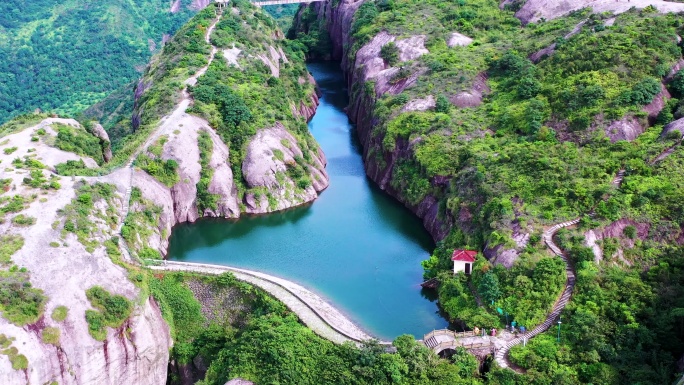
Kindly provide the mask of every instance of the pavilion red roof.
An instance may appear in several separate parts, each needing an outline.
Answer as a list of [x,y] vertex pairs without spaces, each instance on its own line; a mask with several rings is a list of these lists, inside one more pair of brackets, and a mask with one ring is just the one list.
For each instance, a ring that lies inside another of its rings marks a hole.
[[474,250],[464,250],[456,249],[458,250],[454,250],[451,260],[453,261],[474,262],[475,262],[475,258],[478,252]]

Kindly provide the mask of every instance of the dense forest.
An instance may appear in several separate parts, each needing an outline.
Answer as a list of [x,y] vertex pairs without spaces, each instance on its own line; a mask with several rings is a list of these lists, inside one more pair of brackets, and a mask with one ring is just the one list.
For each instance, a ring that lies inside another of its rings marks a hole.
[[[352,45],[347,59],[353,63],[358,51],[382,30],[400,39],[423,34],[428,54],[400,63],[398,43],[386,43],[380,52],[386,68],[398,69],[388,83],[395,85],[417,79],[400,93],[379,91],[374,81],[352,85],[351,93],[372,106],[373,128],[366,161],[381,168],[392,162],[390,187],[408,207],[416,207],[429,196],[440,200],[440,218],[452,223],[450,232],[424,264],[426,278],[438,277],[440,305],[458,327],[503,327],[507,320],[497,308],[522,325],[532,327],[542,322],[560,293],[566,278],[563,261],[552,257],[541,238],[543,231],[556,223],[583,217],[576,229],[559,231],[556,242],[568,251],[578,276],[574,296],[562,315],[563,327],[559,344],[554,330],[511,352],[511,361],[528,372],[525,376],[497,369],[489,373],[489,384],[666,384],[682,369],[675,363],[684,354],[682,248],[682,168],[681,132],[661,133],[665,124],[682,117],[681,83],[684,73],[670,74],[670,70],[682,57],[682,16],[659,14],[652,6],[618,15],[592,13],[588,8],[554,20],[521,25],[510,5],[501,9],[495,0],[452,1],[383,0],[365,2],[356,12],[351,30]],[[316,47],[328,45],[327,27],[310,8],[301,12],[301,24],[288,35],[304,42],[313,57],[321,55]],[[480,257],[471,276],[452,275],[451,253],[456,247],[483,250],[490,260]],[[434,106],[424,111],[406,111],[409,101],[433,96]],[[454,31],[474,39],[468,46],[447,46]],[[495,260],[502,250],[514,250],[517,257],[505,267]],[[484,89],[480,102],[463,105],[458,96],[472,93]],[[636,122],[637,138],[625,136],[617,122]],[[618,189],[612,182],[620,169],[627,175]],[[666,97],[662,110],[653,110],[662,97]],[[478,295],[486,305],[477,306]],[[587,237],[599,237],[592,245]]]
[[190,8],[190,0],[184,1],[176,13],[170,12],[170,2],[154,0],[135,1],[129,0],[116,0],[104,2],[87,2],[80,0],[40,0],[27,2],[8,1],[0,3],[0,55],[4,58],[0,63],[0,124],[14,116],[37,109],[67,115],[72,115],[101,100],[111,92],[138,78],[152,54],[160,47],[165,36],[173,34],[196,11]]

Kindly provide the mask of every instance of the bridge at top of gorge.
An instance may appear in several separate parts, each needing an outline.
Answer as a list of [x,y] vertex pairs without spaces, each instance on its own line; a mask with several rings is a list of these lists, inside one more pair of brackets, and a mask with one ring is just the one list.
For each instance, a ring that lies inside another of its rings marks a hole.
[[[295,4],[303,3],[322,2],[328,0],[251,0],[251,3],[259,7],[264,6],[274,5]],[[216,3],[220,5],[220,6],[224,6],[230,2],[230,0],[216,0]]]

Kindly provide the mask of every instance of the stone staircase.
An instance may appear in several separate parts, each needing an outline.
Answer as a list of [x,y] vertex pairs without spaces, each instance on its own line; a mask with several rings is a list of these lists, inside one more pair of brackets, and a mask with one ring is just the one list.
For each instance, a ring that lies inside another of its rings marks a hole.
[[553,326],[570,299],[576,281],[574,270],[566,255],[562,251],[553,241],[553,237],[560,229],[574,225],[579,223],[580,219],[578,218],[571,221],[565,222],[555,225],[546,231],[543,235],[543,240],[549,248],[565,262],[567,278],[563,292],[554,305],[552,310],[543,323],[523,335],[509,341],[496,352],[495,359],[498,365],[503,368],[510,368],[507,358],[508,353],[512,347],[518,345],[531,338],[544,332]]
[[428,348],[433,349],[439,345],[439,342],[434,338],[436,337],[432,336],[422,342],[428,347]]
[[128,185],[124,195],[122,207],[122,212],[116,232],[120,234],[126,217],[127,217],[130,209],[130,201],[132,192],[133,182],[133,175],[134,171],[132,166],[128,166],[130,173],[130,177]]
[[612,182],[612,184],[616,186],[616,187],[620,187],[625,175],[625,169],[620,169],[622,170],[619,170]]

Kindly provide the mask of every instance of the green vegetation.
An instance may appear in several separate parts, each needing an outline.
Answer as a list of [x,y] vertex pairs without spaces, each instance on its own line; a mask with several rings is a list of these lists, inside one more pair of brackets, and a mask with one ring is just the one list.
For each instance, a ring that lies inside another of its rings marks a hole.
[[213,194],[208,191],[214,172],[213,168],[209,167],[209,163],[211,160],[214,145],[209,133],[205,131],[200,131],[198,138],[198,145],[200,152],[200,162],[201,168],[200,179],[196,185],[197,191],[197,205],[199,214],[203,215],[204,211],[208,209],[215,211],[218,209],[218,200],[221,196],[217,194]]
[[134,306],[129,300],[122,296],[118,295],[112,295],[104,289],[98,286],[94,286],[86,291],[86,297],[90,300],[91,304],[97,311],[87,309],[85,315],[91,336],[98,341],[103,341],[106,337],[106,327],[119,328],[130,315]]
[[[175,344],[171,355],[180,363],[187,363],[199,356],[209,367],[206,377],[200,384],[223,384],[232,378],[240,377],[259,383],[303,384],[337,383],[342,384],[480,384],[477,379],[478,361],[463,350],[457,351],[450,361],[441,360],[428,349],[409,336],[401,336],[393,342],[398,354],[386,353],[384,347],[371,342],[359,348],[352,344],[338,345],[323,339],[301,324],[285,306],[259,289],[238,281],[230,274],[213,277],[202,277],[180,273],[166,274],[162,279],[152,278],[150,282],[151,292],[159,304],[165,319],[170,324]],[[228,318],[208,320],[187,285],[194,281],[193,287],[199,282],[214,293],[227,293],[237,310],[232,310]],[[172,375],[171,384],[180,380]]]
[[31,226],[35,224],[36,222],[36,218],[34,217],[27,216],[23,214],[20,214],[12,218],[12,223],[18,226],[25,227]]
[[[43,294],[42,290],[33,288],[29,280],[29,275],[25,269],[20,269],[15,265],[8,270],[0,271],[0,311],[5,319],[18,326],[23,326],[27,324],[35,323],[43,313],[46,300]],[[3,244],[3,252],[5,247]]]
[[[190,90],[195,100],[192,111],[208,120],[224,142],[230,146],[230,162],[240,196],[246,192],[242,174],[242,164],[245,154],[245,148],[250,138],[261,128],[272,127],[278,122],[284,125],[296,138],[305,155],[301,163],[305,171],[312,159],[309,151],[316,151],[317,145],[309,132],[304,120],[293,112],[292,105],[297,106],[303,102],[309,104],[309,100],[314,91],[313,85],[308,82],[308,73],[303,62],[304,54],[302,45],[297,42],[278,42],[271,38],[277,28],[274,22],[259,9],[244,0],[233,4],[240,9],[240,14],[224,14],[211,37],[211,43],[220,48],[238,48],[251,54],[240,57],[240,68],[227,64],[225,60],[214,60],[206,72]],[[272,72],[256,55],[270,56],[269,46],[283,50],[289,61],[280,60],[277,78]],[[214,198],[205,193],[200,199],[201,209],[215,207]],[[300,189],[310,185],[311,181],[303,180],[297,183]],[[204,186],[199,186],[198,192],[204,191]],[[205,174],[204,182],[210,181]]]
[[[151,0],[96,3],[84,8],[79,1],[45,0],[28,4],[2,2],[0,6],[0,39],[3,43],[0,52],[4,59],[0,65],[0,76],[3,80],[0,89],[0,123],[20,113],[40,109],[68,115],[73,114],[103,99],[107,94],[129,83],[139,76],[139,68],[147,63],[155,47],[159,47],[163,35],[173,33],[195,12],[189,8],[190,0],[183,0],[178,13],[169,13],[169,4],[160,4]],[[31,75],[26,71],[27,67],[32,69]]]
[[131,250],[136,253],[139,258],[144,259],[163,259],[158,251],[146,246],[149,239],[159,227],[160,216],[162,211],[162,207],[154,205],[154,203],[143,198],[140,190],[135,186],[131,193],[130,205],[138,204],[136,206],[140,208],[139,211],[130,210],[127,217],[125,218],[121,233],[123,238],[127,243]]
[[11,186],[12,180],[12,179],[7,178],[9,179],[0,179],[0,195],[4,193],[9,191]]
[[100,174],[98,171],[87,167],[86,163],[81,159],[77,160],[79,161],[69,160],[64,163],[57,164],[55,167],[58,175],[73,176],[77,175],[82,176],[96,176]]
[[308,58],[329,58],[332,48],[332,43],[324,20],[319,20],[316,13],[312,9],[307,7],[300,13],[298,18],[299,22],[296,27],[294,26],[288,30],[287,35],[288,39],[295,39],[306,47]]
[[57,306],[53,311],[51,315],[52,319],[57,322],[61,322],[65,320],[68,314],[68,308],[65,306]]
[[172,159],[168,159],[165,161],[158,157],[151,157],[145,154],[140,154],[135,161],[135,166],[139,167],[154,177],[162,183],[169,187],[171,187],[180,181],[180,178],[178,174],[178,163]]
[[399,59],[399,50],[397,46],[394,42],[390,42],[381,47],[380,56],[382,57],[386,64],[390,66],[394,66],[398,63]]
[[19,158],[15,158],[12,162],[12,164],[15,168],[20,169],[38,170],[47,168],[47,166],[35,159],[29,156],[25,156],[23,160]]
[[9,213],[16,213],[24,210],[27,206],[30,200],[20,195],[15,195],[10,197],[4,197],[0,199],[0,213],[4,214]]
[[[577,291],[562,317],[565,331],[560,344],[553,342],[554,330],[511,352],[513,361],[528,371],[526,376],[496,369],[488,374],[488,384],[612,384],[623,383],[660,384],[673,382],[676,362],[684,353],[680,316],[681,264],[673,255],[681,255],[681,226],[684,216],[678,197],[684,192],[680,177],[684,164],[678,133],[660,139],[661,126],[684,115],[684,72],[675,75],[668,88],[675,98],[667,102],[655,125],[630,143],[619,139],[625,134],[607,127],[615,120],[632,118],[647,127],[644,106],[654,101],[669,70],[683,55],[676,36],[682,32],[681,16],[656,14],[652,8],[632,10],[617,16],[612,27],[603,23],[613,15],[578,11],[557,20],[531,23],[523,27],[513,14],[524,2],[515,2],[502,9],[496,1],[381,0],[362,3],[352,22],[349,58],[353,64],[356,52],[382,30],[400,38],[425,34],[428,53],[413,61],[395,64],[400,74],[391,83],[417,73],[417,81],[398,95],[375,96],[376,83],[352,84],[351,94],[365,109],[373,109],[372,116],[360,117],[359,125],[373,120],[366,162],[391,170],[391,185],[405,203],[417,207],[428,195],[440,201],[438,218],[455,225],[428,260],[423,262],[426,278],[438,277],[440,305],[452,321],[467,327],[502,327],[507,320],[495,311],[500,307],[510,319],[530,328],[542,322],[561,291],[566,278],[562,260],[549,257],[540,235],[547,226],[594,212],[596,216],[583,218],[580,232],[558,232],[560,245],[571,253],[577,267]],[[510,270],[478,259],[471,277],[451,275],[451,252],[456,248],[486,249],[494,253],[513,248],[521,254]],[[593,251],[585,246],[583,232],[608,226],[619,220],[631,221],[617,237],[598,240],[604,259],[596,266]],[[408,101],[429,96],[436,98],[435,109],[422,112],[401,112]],[[479,105],[459,109],[458,96],[473,89],[486,93]],[[469,47],[447,47],[447,40],[453,31],[475,39]],[[396,58],[388,44],[380,53],[389,66]],[[611,182],[621,168],[627,175],[618,190]],[[533,54],[555,43],[555,49],[549,56],[529,58]],[[524,234],[531,236],[527,246],[517,246],[512,237]],[[673,153],[657,164],[650,162],[670,147]],[[575,35],[565,38],[582,21]],[[485,303],[479,308],[476,295]]]
[[[15,117],[10,121],[0,125],[0,138],[20,131],[33,125],[37,124],[44,119],[49,117],[49,114],[35,113],[25,113],[27,114],[22,114]],[[7,143],[0,144],[3,145]]]
[[5,148],[3,151],[4,154],[7,155],[14,153],[18,148],[16,147],[12,147],[8,148]]
[[85,130],[72,127],[57,123],[52,124],[57,130],[58,134],[55,142],[55,146],[60,149],[65,151],[72,152],[79,155],[89,157],[96,161],[98,164],[102,164],[104,161],[102,146],[99,138],[89,133]]
[[28,362],[27,358],[23,354],[19,354],[17,348],[12,346],[12,344],[16,339],[13,337],[8,337],[3,334],[0,334],[0,354],[7,356],[14,370],[23,370],[28,368]]
[[[97,218],[101,220],[112,228],[116,226],[118,219],[117,206],[115,203],[115,194],[116,188],[114,185],[101,183],[99,182],[92,185],[82,182],[77,188],[77,195],[60,213],[62,217],[62,240],[68,232],[74,233],[81,244],[85,246],[86,250],[91,253],[101,244],[93,238],[102,232],[93,222],[92,217]],[[95,210],[94,204],[102,200],[106,201],[105,211]]]
[[38,169],[30,170],[30,177],[25,177],[23,180],[23,184],[29,186],[33,188],[40,188],[44,190],[57,190],[61,188],[59,181],[58,183],[59,178],[55,175],[51,175],[49,181],[45,176],[42,170]]
[[41,332],[41,338],[44,343],[50,344],[56,346],[60,346],[60,329],[53,327],[45,327]]
[[18,235],[0,235],[0,265],[6,265],[11,263],[11,256],[17,251],[22,248],[24,244],[24,240],[22,236]]

